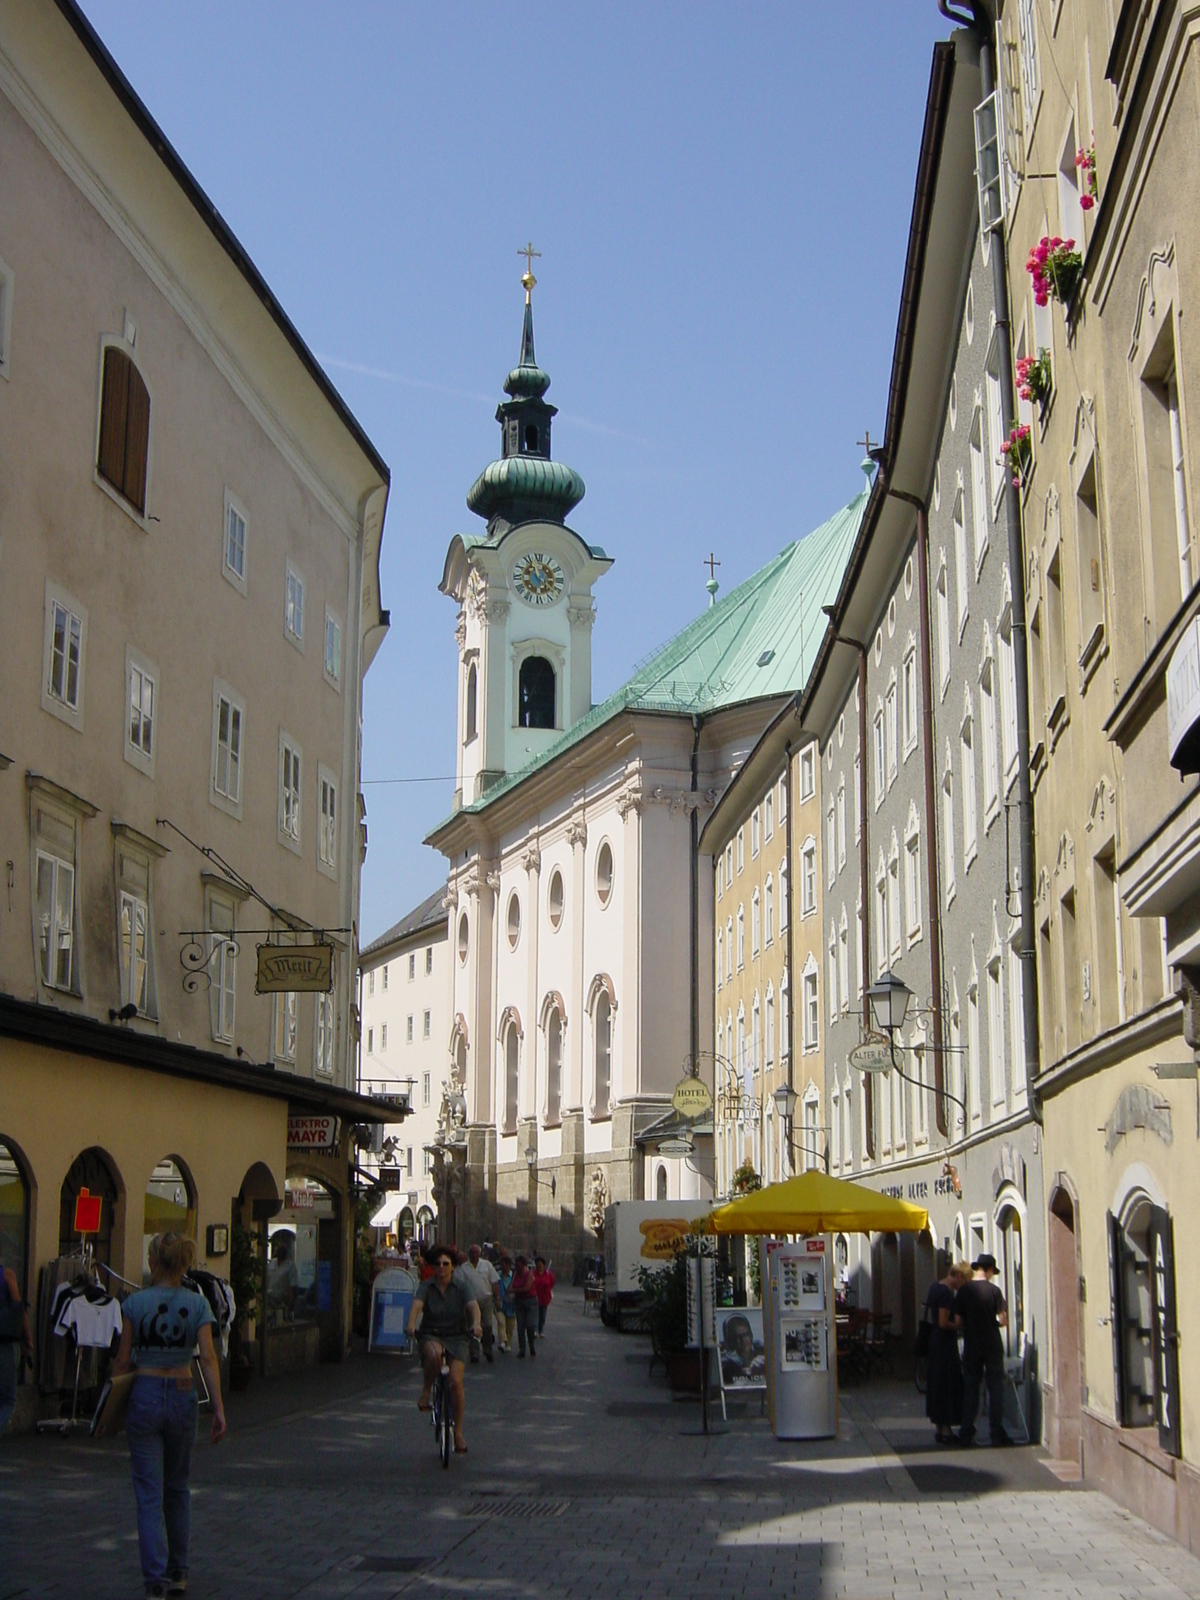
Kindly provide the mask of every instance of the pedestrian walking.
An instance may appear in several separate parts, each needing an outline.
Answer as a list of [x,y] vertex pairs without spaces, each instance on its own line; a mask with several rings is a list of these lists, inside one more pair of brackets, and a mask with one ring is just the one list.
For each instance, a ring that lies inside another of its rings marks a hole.
[[500,1347],[503,1353],[507,1353],[515,1346],[517,1334],[516,1303],[512,1290],[514,1271],[513,1263],[509,1257],[502,1256],[499,1269],[500,1301],[499,1325],[502,1337]]
[[945,1445],[953,1442],[953,1429],[962,1423],[963,1379],[958,1343],[958,1330],[961,1325],[954,1311],[955,1296],[959,1287],[971,1277],[970,1269],[963,1263],[954,1263],[947,1258],[943,1275],[930,1286],[925,1303],[925,1320],[928,1324],[926,1415],[935,1426],[937,1443]]
[[[494,1268],[482,1261],[479,1245],[472,1245],[465,1260],[455,1268],[452,1281],[460,1287],[467,1299],[476,1302],[480,1313],[482,1351],[489,1364],[493,1361],[495,1295],[489,1273],[494,1275]],[[472,1364],[478,1364],[478,1355],[472,1350],[470,1359]]]
[[1008,1323],[1006,1302],[1000,1288],[991,1281],[999,1271],[994,1255],[984,1253],[972,1263],[973,1277],[964,1282],[955,1293],[954,1315],[961,1320],[964,1342],[962,1363],[963,1379],[963,1402],[962,1425],[957,1437],[960,1444],[969,1445],[974,1439],[979,1406],[981,1381],[986,1373],[989,1396],[990,1443],[997,1446],[1011,1445],[1012,1441],[1003,1426],[1004,1371],[1004,1349],[1001,1331]]
[[539,1255],[535,1259],[534,1281],[538,1308],[538,1318],[537,1329],[538,1335],[544,1337],[548,1310],[552,1300],[552,1292],[556,1282],[554,1274],[550,1271],[545,1258]]
[[122,1333],[112,1371],[114,1376],[133,1370],[134,1380],[125,1418],[137,1512],[139,1549],[147,1600],[186,1593],[190,1529],[190,1466],[197,1428],[198,1404],[190,1364],[197,1351],[213,1409],[211,1439],[217,1445],[227,1430],[212,1334],[216,1321],[204,1295],[182,1285],[182,1277],[195,1261],[195,1242],[167,1231],[152,1240],[149,1253],[151,1287],[132,1293],[122,1304]]
[[28,1318],[16,1276],[12,1269],[0,1264],[0,1434],[4,1431],[14,1410],[22,1360],[27,1357],[32,1363],[33,1345]]
[[537,1293],[534,1272],[530,1269],[526,1255],[518,1254],[510,1290],[515,1301],[518,1344],[518,1358],[524,1358],[527,1344],[530,1357],[535,1357],[535,1340],[538,1312]]

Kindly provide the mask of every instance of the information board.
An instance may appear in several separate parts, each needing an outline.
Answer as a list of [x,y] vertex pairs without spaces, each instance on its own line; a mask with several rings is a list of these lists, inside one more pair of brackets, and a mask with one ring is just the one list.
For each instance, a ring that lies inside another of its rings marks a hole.
[[392,1268],[379,1273],[372,1286],[371,1310],[368,1349],[405,1353],[411,1345],[406,1330],[408,1316],[414,1301],[418,1284],[415,1275],[402,1268]]

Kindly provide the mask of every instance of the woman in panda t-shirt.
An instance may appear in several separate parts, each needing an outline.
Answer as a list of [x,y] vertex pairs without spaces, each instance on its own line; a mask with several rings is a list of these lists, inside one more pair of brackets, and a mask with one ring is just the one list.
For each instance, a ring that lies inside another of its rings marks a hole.
[[190,1461],[196,1435],[198,1404],[191,1373],[192,1355],[198,1354],[213,1407],[212,1439],[215,1444],[225,1435],[226,1425],[212,1332],[215,1321],[205,1296],[181,1284],[184,1273],[195,1263],[194,1241],[169,1232],[156,1236],[150,1246],[151,1287],[133,1293],[122,1304],[122,1334],[112,1374],[133,1371],[135,1376],[125,1418],[137,1511],[140,1556],[147,1599],[186,1593],[190,1524]]

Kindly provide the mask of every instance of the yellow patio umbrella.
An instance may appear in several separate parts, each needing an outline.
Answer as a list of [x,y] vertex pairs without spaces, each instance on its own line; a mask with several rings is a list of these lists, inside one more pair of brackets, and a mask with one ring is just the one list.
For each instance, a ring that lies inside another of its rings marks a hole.
[[884,1195],[863,1185],[833,1178],[815,1169],[747,1194],[719,1207],[694,1225],[697,1231],[724,1234],[814,1234],[844,1232],[924,1232],[929,1222],[926,1208]]

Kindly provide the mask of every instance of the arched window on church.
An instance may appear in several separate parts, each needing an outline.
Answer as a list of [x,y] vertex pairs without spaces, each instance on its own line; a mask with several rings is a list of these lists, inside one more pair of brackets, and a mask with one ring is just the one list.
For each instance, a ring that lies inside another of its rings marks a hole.
[[601,993],[596,1002],[594,1019],[595,1035],[595,1075],[594,1116],[605,1116],[609,1113],[611,1089],[611,1005],[606,993]]
[[537,452],[539,444],[539,431],[537,425],[529,422],[524,428],[524,448],[526,452]]
[[552,729],[556,726],[556,684],[554,668],[544,657],[530,656],[521,663],[519,678],[518,726],[525,728]]
[[518,1114],[519,1062],[519,1036],[516,1023],[510,1022],[506,1036],[505,1047],[505,1117],[504,1132],[511,1133],[516,1131]]
[[563,1027],[561,1014],[555,1006],[550,1015],[546,1028],[547,1050],[547,1074],[546,1121],[548,1125],[560,1123],[561,1117],[562,1060],[563,1050]]
[[477,667],[473,661],[468,670],[466,685],[465,726],[465,743],[474,740],[477,735]]

